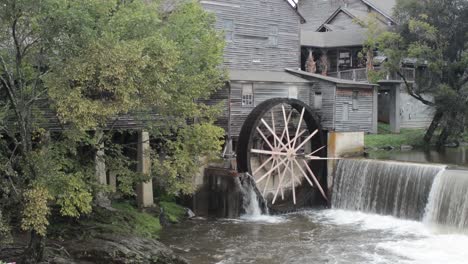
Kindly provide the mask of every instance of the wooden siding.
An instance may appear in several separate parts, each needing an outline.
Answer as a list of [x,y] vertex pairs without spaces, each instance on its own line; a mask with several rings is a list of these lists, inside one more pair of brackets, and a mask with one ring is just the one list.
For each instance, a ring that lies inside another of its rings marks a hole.
[[347,14],[343,12],[338,13],[333,20],[328,23],[336,26],[341,27],[345,29],[362,29],[363,27],[356,22],[355,23],[354,19]]
[[[338,88],[336,94],[336,104],[335,131],[344,132],[372,132],[373,125],[372,121],[373,117],[373,89],[364,89],[342,88]],[[358,101],[357,109],[353,109],[353,91],[358,91]],[[343,120],[343,114],[344,110],[343,107],[348,107],[349,120]]]
[[300,0],[299,3],[299,10],[306,20],[306,24],[302,24],[302,29],[314,31],[321,25],[341,6],[345,6],[347,3],[348,8],[361,10],[366,11],[368,7],[360,0],[330,0],[326,1],[322,0]]
[[[321,124],[323,129],[332,131],[334,128],[334,123],[335,101],[335,84],[331,82],[320,80],[316,80],[314,86],[314,92],[322,92],[322,107],[316,110],[319,115],[321,119]],[[312,94],[310,103],[308,104],[314,109],[314,95]]]
[[[297,88],[298,94],[297,99],[306,102],[310,102],[311,92],[312,88],[311,85],[305,84],[270,83],[260,82],[253,82],[254,106],[242,106],[241,96],[242,92],[242,82],[232,82],[231,85],[231,135],[235,137],[239,135],[240,131],[245,120],[252,110],[260,103],[273,98],[289,98],[289,90]],[[227,132],[227,126],[224,127]]]
[[[223,30],[225,20],[232,20],[234,24],[233,38],[232,42],[228,42],[225,51],[225,66],[230,69],[249,70],[266,70],[270,71],[279,70],[286,68],[298,68],[300,65],[300,17],[289,5],[285,0],[251,0],[247,1],[239,0],[213,0],[209,1],[200,1],[205,9],[216,14],[217,18],[216,26],[219,30]],[[268,43],[268,38],[271,27],[276,27],[278,30],[277,38],[278,42],[276,46],[270,46]]]

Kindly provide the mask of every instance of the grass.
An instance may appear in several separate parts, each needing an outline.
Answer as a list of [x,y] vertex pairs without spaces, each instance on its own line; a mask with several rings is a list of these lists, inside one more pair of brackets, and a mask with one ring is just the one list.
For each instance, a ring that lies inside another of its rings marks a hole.
[[147,238],[158,238],[161,227],[158,216],[145,212],[141,212],[129,202],[120,202],[111,204],[115,211],[99,208],[95,208],[91,215],[72,221],[62,218],[51,223],[49,230],[52,237],[60,238],[79,237],[92,237],[99,234],[135,235]]
[[401,129],[400,134],[393,134],[390,132],[390,128],[388,124],[379,123],[379,134],[373,135],[365,135],[365,146],[369,148],[380,148],[388,146],[397,147],[404,145],[420,146],[424,145],[423,138],[425,133],[425,129]]
[[161,226],[159,220],[159,218],[151,214],[145,212],[141,212],[129,203],[114,203],[113,207],[133,220],[129,223],[133,232],[139,236],[150,238],[157,238],[160,230],[161,230]]
[[163,210],[169,221],[173,223],[177,223],[181,221],[185,216],[186,212],[184,207],[180,206],[173,202],[169,202],[164,201],[160,202],[160,205]]

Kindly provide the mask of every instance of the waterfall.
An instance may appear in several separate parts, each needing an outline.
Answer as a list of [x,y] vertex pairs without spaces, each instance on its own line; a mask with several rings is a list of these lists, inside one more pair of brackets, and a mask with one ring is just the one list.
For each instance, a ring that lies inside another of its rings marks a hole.
[[268,214],[268,208],[265,201],[258,190],[256,186],[255,181],[249,174],[245,174],[245,175],[241,177],[240,182],[241,191],[242,195],[242,203],[244,214],[244,216],[249,217],[258,217],[264,214]]
[[443,166],[386,161],[364,160],[341,160],[337,165],[334,182],[332,201],[332,207],[349,210],[353,210],[386,215],[391,215],[401,218],[417,220],[422,220],[424,215],[429,195],[434,179],[438,173],[445,169]]
[[437,176],[433,184],[432,190],[431,190],[424,218],[424,222],[431,225],[435,224],[466,231],[468,233],[468,173],[465,171],[447,170]]

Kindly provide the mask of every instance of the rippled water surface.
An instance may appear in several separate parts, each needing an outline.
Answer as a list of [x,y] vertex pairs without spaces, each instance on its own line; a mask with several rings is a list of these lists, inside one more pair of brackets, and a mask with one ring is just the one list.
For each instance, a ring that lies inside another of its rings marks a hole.
[[444,263],[457,264],[468,263],[468,236],[429,228],[420,222],[402,220],[391,217],[339,210],[315,210],[275,217],[265,216],[253,218],[246,217],[236,220],[218,220],[196,219],[165,229],[160,239],[192,263],[333,263],[408,263],[435,264]]

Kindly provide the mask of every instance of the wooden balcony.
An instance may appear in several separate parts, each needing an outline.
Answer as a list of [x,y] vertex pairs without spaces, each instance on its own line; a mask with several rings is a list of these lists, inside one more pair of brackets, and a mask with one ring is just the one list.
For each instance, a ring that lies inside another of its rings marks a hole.
[[[367,69],[365,68],[357,68],[355,69],[346,70],[335,72],[329,73],[329,76],[334,77],[341,79],[350,80],[358,82],[367,82],[368,78]],[[410,82],[414,82],[416,75],[414,68],[402,68],[401,71],[406,80]],[[384,80],[393,81],[402,81],[402,79],[399,75],[395,73],[387,72],[385,76]],[[381,68],[376,66],[375,71],[382,71],[385,70]]]

